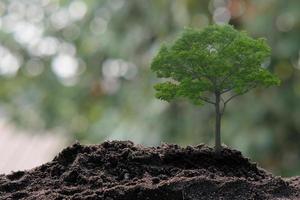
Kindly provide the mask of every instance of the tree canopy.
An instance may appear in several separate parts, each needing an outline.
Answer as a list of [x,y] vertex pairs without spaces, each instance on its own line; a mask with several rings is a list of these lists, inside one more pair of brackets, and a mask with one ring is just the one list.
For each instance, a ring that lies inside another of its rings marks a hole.
[[[237,96],[245,93],[254,87],[276,85],[281,81],[261,66],[264,61],[269,55],[271,50],[264,39],[253,39],[244,32],[240,32],[228,25],[212,25],[201,31],[194,29],[186,29],[182,36],[174,44],[169,47],[163,45],[158,54],[154,59],[151,68],[157,73],[158,77],[165,78],[172,78],[169,81],[157,84],[155,88],[157,92],[156,96],[161,99],[168,101],[180,97],[185,97],[191,100],[194,104],[201,105],[205,102],[215,105],[216,122],[215,135],[215,148],[216,152],[220,152],[222,148],[221,141],[221,117],[225,110],[226,104],[232,99]],[[234,93],[225,99],[222,95],[228,92]],[[214,99],[210,98],[213,93]]]
[[186,97],[196,104],[201,105],[205,102],[215,104],[214,100],[209,99],[208,93],[216,93],[223,94],[227,92],[233,92],[233,95],[222,102],[225,104],[236,96],[242,94],[255,87],[260,86],[268,86],[280,84],[280,80],[266,69],[262,67],[262,63],[270,56],[271,51],[264,38],[254,39],[248,36],[246,32],[239,32],[229,25],[212,25],[202,30],[193,29],[189,28],[185,30],[180,38],[175,41],[171,46],[163,45],[151,65],[151,69],[156,72],[157,76],[161,78],[171,78],[168,81],[154,85],[157,92],[156,96],[163,100],[169,101],[175,98],[182,97]]

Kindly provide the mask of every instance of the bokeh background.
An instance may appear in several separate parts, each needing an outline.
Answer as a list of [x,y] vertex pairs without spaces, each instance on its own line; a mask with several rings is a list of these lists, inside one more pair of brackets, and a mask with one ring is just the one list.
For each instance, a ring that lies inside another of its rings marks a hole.
[[54,155],[64,147],[77,140],[83,143],[100,143],[106,140],[130,140],[147,145],[156,145],[162,142],[178,143],[182,145],[205,143],[212,145],[214,136],[214,109],[209,105],[199,108],[185,101],[170,103],[163,102],[154,98],[153,84],[159,81],[150,70],[150,63],[162,42],[170,42],[177,38],[185,27],[202,28],[213,23],[234,25],[238,29],[247,31],[252,37],[265,37],[272,48],[272,58],[264,64],[282,80],[282,86],[265,89],[257,89],[233,100],[227,109],[222,121],[222,139],[225,144],[238,149],[264,167],[277,175],[289,176],[300,175],[300,0],[294,0],[136,0],[1,0],[0,5],[0,173],[7,173],[12,170],[27,169],[52,159]]

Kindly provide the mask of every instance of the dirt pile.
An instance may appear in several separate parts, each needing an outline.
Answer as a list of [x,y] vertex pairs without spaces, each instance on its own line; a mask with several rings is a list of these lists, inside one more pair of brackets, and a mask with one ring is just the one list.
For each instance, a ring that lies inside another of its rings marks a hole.
[[0,199],[79,199],[124,200],[191,200],[228,199],[232,200],[253,199],[300,199],[300,178],[296,177],[286,180],[274,176],[252,163],[238,151],[225,148],[220,155],[216,155],[211,148],[204,145],[182,148],[176,145],[162,145],[158,147],[150,147],[136,146],[131,142],[112,141],[99,145],[83,146],[77,143],[63,150],[53,161],[31,170],[16,172],[9,175],[0,175]]

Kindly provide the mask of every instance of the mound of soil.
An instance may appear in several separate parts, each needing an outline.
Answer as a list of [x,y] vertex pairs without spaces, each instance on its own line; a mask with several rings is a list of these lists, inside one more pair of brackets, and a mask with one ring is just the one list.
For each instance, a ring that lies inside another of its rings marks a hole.
[[285,180],[280,177],[276,177],[262,169],[242,156],[241,152],[226,148],[219,154],[215,154],[212,148],[202,145],[183,148],[176,145],[170,145],[164,144],[158,147],[149,147],[137,146],[130,142],[112,141],[98,145],[84,146],[77,143],[65,149],[50,162],[28,171],[21,171],[6,175],[0,175],[0,199],[57,199],[86,199],[117,200],[191,200],[228,199],[232,200],[253,199],[257,200],[276,199],[300,199],[300,178],[296,177]]

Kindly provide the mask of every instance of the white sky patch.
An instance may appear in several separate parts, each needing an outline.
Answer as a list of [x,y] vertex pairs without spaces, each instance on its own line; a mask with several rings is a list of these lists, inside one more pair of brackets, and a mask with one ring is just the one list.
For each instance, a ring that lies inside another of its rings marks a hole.
[[120,67],[119,60],[107,59],[109,60],[107,60],[103,63],[102,70],[103,75],[108,78],[115,78],[120,76],[120,71],[121,71]]
[[19,21],[16,25],[15,23],[14,33],[14,37],[16,40],[17,41],[22,44],[26,44],[30,43],[33,39],[40,38],[43,32],[44,31],[40,28],[32,24],[25,21]]
[[59,78],[64,79],[69,79],[74,78],[77,74],[78,66],[78,62],[76,58],[70,55],[64,54],[60,54],[53,59],[52,64],[52,69],[53,71]]
[[5,32],[10,33],[14,31],[16,27],[16,25],[19,21],[19,19],[18,19],[12,15],[11,14],[7,14],[9,15],[4,15],[6,16],[2,17],[2,27]]
[[110,20],[112,13],[105,7],[101,7],[103,8],[99,8],[95,13],[95,17],[99,17],[104,19],[108,21]]
[[300,69],[300,51],[299,49],[298,60],[298,66]]
[[125,79],[130,80],[134,79],[136,76],[138,72],[138,68],[132,63],[131,62],[128,66],[128,67],[126,71],[123,76]]
[[4,2],[0,1],[0,15],[1,17],[4,13],[6,9],[6,6]]
[[71,43],[64,42],[60,44],[59,49],[60,54],[64,54],[73,55],[73,57],[76,53],[76,47]]
[[57,53],[60,44],[58,39],[56,37],[48,36],[47,37],[41,38],[35,38],[31,40],[27,47],[28,51],[33,55],[38,56],[51,56]]
[[292,59],[291,61],[293,65],[296,69],[300,70],[300,51],[299,49],[298,58],[296,59]]
[[49,56],[54,55],[57,51],[59,43],[58,39],[54,38],[56,37],[49,37],[51,36],[43,38],[38,42],[37,47],[37,53],[42,56],[45,55],[45,56]]
[[288,13],[284,13],[280,15],[276,18],[276,26],[278,30],[283,32],[287,32],[293,29],[294,26],[296,22],[295,16],[292,15]]
[[70,25],[63,30],[63,35],[66,39],[67,38],[68,41],[77,39],[80,36],[81,30],[76,24],[72,24]]
[[103,76],[110,79],[110,78],[114,78],[123,77],[128,80],[132,79],[136,76],[137,72],[137,68],[136,67],[133,63],[127,62],[121,59],[108,59],[103,63],[102,68],[102,70]]
[[28,75],[33,77],[36,76],[40,75],[44,70],[44,65],[42,61],[38,59],[31,59],[28,61],[27,62],[25,66],[25,70]]
[[109,7],[113,9],[115,11],[120,9],[124,6],[125,2],[124,0],[112,0],[108,1],[108,3]]
[[70,17],[74,20],[78,20],[82,19],[85,15],[87,11],[87,7],[86,3],[80,0],[76,0],[78,1],[72,1],[71,4],[70,4],[68,9]]
[[85,72],[87,67],[85,62],[83,61],[85,60],[80,59],[79,57],[78,60],[78,64],[77,75],[79,75]]
[[229,0],[214,0],[212,1],[213,3],[214,8],[225,7],[228,5]]
[[99,34],[103,33],[105,32],[107,28],[107,25],[108,21],[101,17],[95,17],[90,24],[90,26],[89,26],[92,33],[96,35]]
[[44,10],[41,6],[33,4],[31,4],[31,5],[27,7],[26,12],[26,16],[27,20],[34,23],[38,23],[42,21],[44,18]]
[[10,1],[10,2],[8,6],[8,13],[9,13],[14,16],[14,17],[18,19],[22,19],[25,16],[26,8],[25,4],[21,1]]
[[261,65],[261,67],[266,68],[268,68],[270,66],[271,62],[271,58],[267,58]]
[[43,6],[47,6],[50,2],[50,0],[40,0],[40,4]]
[[213,19],[216,24],[227,24],[229,21],[231,17],[231,14],[229,10],[225,7],[220,7],[216,9],[213,14]]
[[64,8],[62,8],[52,14],[50,19],[51,21],[52,26],[57,29],[58,29],[58,30],[63,28],[69,25],[70,23],[70,18],[68,10]]
[[120,81],[118,79],[114,78],[103,78],[105,79],[101,80],[101,85],[104,92],[111,95],[115,93],[119,90],[120,86]]
[[209,52],[210,53],[216,53],[217,51],[217,50],[214,46],[209,44],[207,47],[207,49]]
[[0,75],[9,76],[14,76],[17,72],[20,67],[20,64],[17,57],[11,53],[8,49],[2,46],[0,46]]

